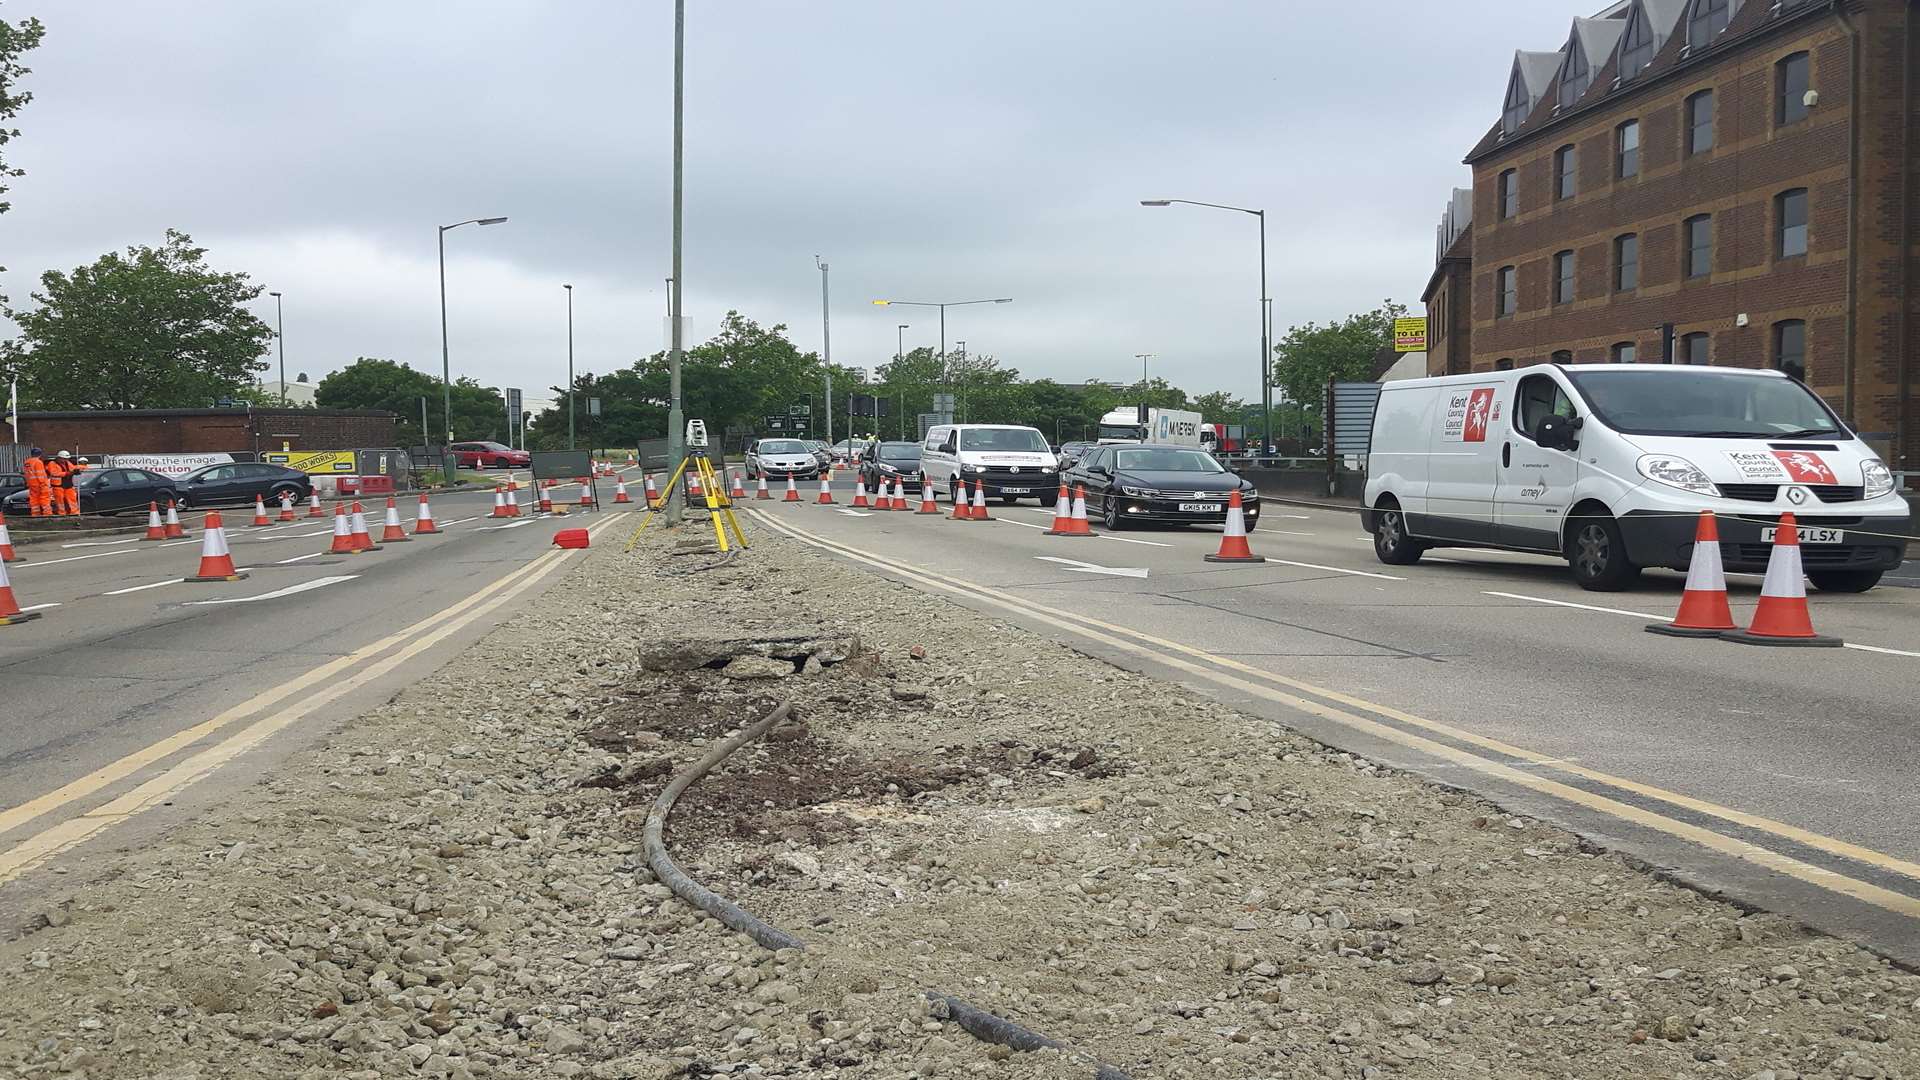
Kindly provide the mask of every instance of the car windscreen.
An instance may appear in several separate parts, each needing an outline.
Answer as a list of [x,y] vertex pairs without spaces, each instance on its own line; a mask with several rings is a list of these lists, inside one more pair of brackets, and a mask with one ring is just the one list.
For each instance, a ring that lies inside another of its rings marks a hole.
[[1684,437],[1765,438],[1845,437],[1845,429],[1817,396],[1796,380],[1765,375],[1674,369],[1568,372],[1570,379],[1600,420],[1614,430],[1629,434]]
[[1173,449],[1124,449],[1116,452],[1116,470],[1124,472],[1173,472],[1217,474],[1225,471],[1212,456],[1200,451]]
[[962,430],[958,444],[960,450],[971,451],[1032,452],[1046,453],[1049,449],[1048,444],[1038,431],[1028,428],[979,428]]
[[886,443],[879,446],[878,455],[882,460],[895,461],[918,461],[922,455],[922,448],[919,444],[903,443]]
[[762,455],[780,455],[784,454],[799,455],[809,454],[809,450],[806,445],[797,440],[763,440],[756,446],[755,453]]

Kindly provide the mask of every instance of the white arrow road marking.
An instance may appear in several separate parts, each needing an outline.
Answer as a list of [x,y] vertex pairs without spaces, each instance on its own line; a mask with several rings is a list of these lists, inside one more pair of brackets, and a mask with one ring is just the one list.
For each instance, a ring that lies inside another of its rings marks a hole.
[[845,515],[859,517],[863,517],[874,516],[870,513],[856,511],[848,509],[840,509],[838,512]]
[[128,537],[128,538],[105,541],[96,541],[64,543],[60,546],[64,549],[69,548],[103,546],[112,546],[140,541],[143,537]]
[[1069,571],[1104,575],[1144,579],[1149,576],[1149,570],[1145,568],[1121,567],[1107,567],[1064,558],[1045,556],[1035,556],[1037,560],[1065,565]]
[[118,596],[176,584],[181,583],[185,579],[168,579],[162,581],[110,591],[101,594],[107,596]]
[[188,602],[187,606],[205,606],[252,602],[275,599],[297,594],[356,579],[360,575],[338,575],[318,578],[266,593],[252,596]]

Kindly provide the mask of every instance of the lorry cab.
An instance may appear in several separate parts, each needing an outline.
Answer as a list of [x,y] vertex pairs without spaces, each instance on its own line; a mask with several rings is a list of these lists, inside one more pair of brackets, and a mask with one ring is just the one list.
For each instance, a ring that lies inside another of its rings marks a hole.
[[1522,369],[1387,383],[1376,408],[1365,496],[1365,522],[1382,562],[1407,565],[1434,546],[1481,547],[1554,554],[1567,558],[1578,583],[1595,591],[1625,588],[1648,566],[1687,568],[1699,512],[1714,511],[1728,570],[1763,572],[1781,513],[1796,515],[1807,575],[1819,589],[1864,592],[1903,559],[1910,514],[1885,464],[1810,389],[1779,372],[1711,367],[1632,365],[1542,365]]

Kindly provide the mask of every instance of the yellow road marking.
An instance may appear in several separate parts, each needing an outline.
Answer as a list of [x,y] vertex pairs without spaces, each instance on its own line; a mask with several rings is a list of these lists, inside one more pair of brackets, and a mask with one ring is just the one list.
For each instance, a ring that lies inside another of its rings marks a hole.
[[[1191,647],[1078,614],[1053,608],[967,581],[909,567],[840,545],[764,515],[769,525],[805,542],[951,593],[982,599],[1060,628],[1367,733],[1521,786],[1680,838],[1910,917],[1920,917],[1920,899],[1854,879],[1716,832],[1532,774],[1363,717],[1216,670],[1213,665],[1375,713],[1511,757],[1692,810],[1909,877],[1920,878],[1919,864],[1797,827],[1594,770],[1361,699],[1265,671]],[[1155,649],[1188,655],[1205,663],[1192,663]],[[1152,650],[1115,634],[1157,647]]]
[[[157,805],[302,717],[382,675],[492,611],[542,579],[572,555],[570,550],[544,552],[529,564],[426,619],[262,693],[194,727],[185,729],[25,804],[0,813],[0,833],[117,782],[241,718],[261,712],[297,692],[374,657],[439,623],[447,624],[364,669],[325,687],[288,709],[266,717],[91,812],[63,821],[27,838],[0,856],[0,884],[6,883],[41,862],[119,821]],[[611,517],[591,528],[590,535],[614,523]]]

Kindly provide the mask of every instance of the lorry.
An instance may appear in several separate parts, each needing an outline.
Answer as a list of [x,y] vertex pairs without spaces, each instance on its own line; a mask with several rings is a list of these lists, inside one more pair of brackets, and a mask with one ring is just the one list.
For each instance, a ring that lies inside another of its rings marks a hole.
[[1101,444],[1144,442],[1174,444],[1213,449],[1212,425],[1205,425],[1199,412],[1155,408],[1141,405],[1109,411],[1099,421],[1097,442]]

